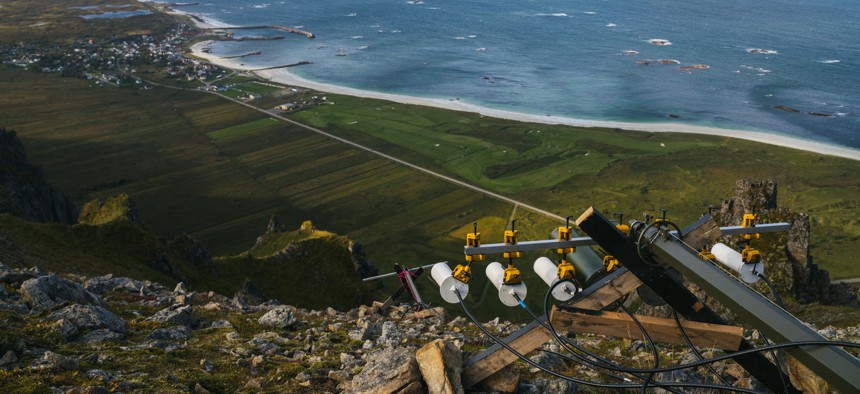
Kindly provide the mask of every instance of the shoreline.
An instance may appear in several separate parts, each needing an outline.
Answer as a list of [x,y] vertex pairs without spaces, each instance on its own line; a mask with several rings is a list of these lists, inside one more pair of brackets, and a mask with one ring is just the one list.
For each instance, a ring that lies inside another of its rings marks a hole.
[[[594,120],[551,115],[537,115],[505,110],[501,110],[463,102],[458,99],[426,98],[389,93],[385,93],[311,81],[291,73],[288,69],[263,70],[243,65],[234,59],[228,59],[202,51],[203,47],[212,43],[212,39],[197,43],[190,48],[193,55],[221,67],[241,71],[250,72],[263,79],[286,85],[306,88],[328,93],[348,95],[356,97],[385,100],[404,104],[425,106],[448,110],[476,113],[485,116],[523,122],[591,128],[614,128],[632,131],[659,133],[683,133],[707,135],[740,139],[815,153],[860,161],[860,150],[847,147],[768,132],[731,129],[676,123],[652,123]],[[167,12],[188,17],[198,28],[207,29],[227,26],[217,26],[211,22],[190,13],[167,8]]]

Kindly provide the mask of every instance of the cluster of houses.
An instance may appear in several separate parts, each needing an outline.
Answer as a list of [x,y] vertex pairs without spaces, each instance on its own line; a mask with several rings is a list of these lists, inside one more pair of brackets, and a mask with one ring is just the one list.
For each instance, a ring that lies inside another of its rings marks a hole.
[[293,102],[288,102],[274,107],[274,109],[279,111],[286,112],[291,112],[302,109],[318,105],[325,103],[333,104],[333,102],[328,102],[325,96],[320,97],[315,95],[310,98],[310,100],[304,99],[299,99]]
[[126,37],[121,41],[96,42],[90,39],[76,42],[68,46],[23,44],[0,46],[0,58],[4,63],[48,73],[59,73],[64,76],[73,76],[94,80],[98,83],[120,84],[127,83],[141,83],[130,75],[136,72],[136,68],[146,65],[154,65],[160,68],[170,77],[189,80],[210,80],[224,74],[224,70],[211,64],[184,57],[185,43],[192,33],[187,25],[180,24],[163,37],[158,39],[148,35],[142,35]]

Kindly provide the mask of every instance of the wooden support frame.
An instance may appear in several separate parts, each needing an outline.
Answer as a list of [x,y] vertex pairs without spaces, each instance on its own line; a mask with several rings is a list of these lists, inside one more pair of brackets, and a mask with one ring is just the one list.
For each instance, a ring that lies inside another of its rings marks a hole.
[[[601,309],[613,303],[628,293],[638,288],[642,283],[635,275],[622,268],[584,290],[575,297],[569,304],[573,306],[595,310]],[[518,359],[517,356],[497,344],[474,356],[464,363],[462,379],[464,387],[469,387],[483,380]],[[538,348],[553,338],[551,333],[538,322],[534,321],[503,340],[521,354],[526,354]]]
[[[553,307],[550,319],[558,333],[567,332],[585,333],[644,340],[645,336],[630,316],[625,313],[592,310],[565,306]],[[682,320],[681,324],[690,341],[697,347],[737,350],[743,338],[743,331],[741,327]],[[675,320],[671,319],[640,315],[636,315],[637,320],[641,323],[653,341],[682,345],[687,345],[680,331]]]

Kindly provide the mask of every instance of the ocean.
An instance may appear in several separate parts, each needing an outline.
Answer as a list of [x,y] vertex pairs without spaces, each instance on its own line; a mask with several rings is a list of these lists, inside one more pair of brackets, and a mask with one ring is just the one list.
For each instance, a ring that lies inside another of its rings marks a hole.
[[261,68],[308,61],[313,64],[290,68],[291,72],[308,80],[371,91],[429,98],[455,99],[484,107],[536,115],[551,115],[583,119],[649,123],[675,122],[709,127],[761,131],[860,149],[860,2],[849,0],[682,1],[678,0],[585,1],[543,0],[499,1],[475,0],[376,0],[372,1],[302,0],[262,2],[258,0],[213,0],[179,8],[217,24],[241,26],[268,24],[296,27],[316,34],[316,40],[271,29],[234,31],[236,36],[287,36],[281,40],[213,43],[212,54],[231,57],[258,50],[261,55],[242,58],[245,65]]

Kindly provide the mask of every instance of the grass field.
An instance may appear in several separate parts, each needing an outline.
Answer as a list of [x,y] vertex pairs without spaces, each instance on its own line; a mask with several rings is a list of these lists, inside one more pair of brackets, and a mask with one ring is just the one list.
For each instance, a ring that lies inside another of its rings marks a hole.
[[859,162],[741,140],[691,134],[635,132],[605,129],[589,129],[524,123],[487,118],[477,115],[342,96],[328,96],[338,104],[295,113],[294,118],[394,155],[456,176],[491,190],[507,194],[563,216],[577,215],[592,204],[607,213],[622,211],[629,217],[641,217],[643,212],[657,213],[659,207],[669,209],[670,217],[682,224],[694,220],[712,204],[717,205],[732,195],[736,179],[774,179],[779,183],[779,205],[811,215],[813,252],[817,263],[832,271],[833,278],[860,276],[860,267],[853,263],[853,251],[860,247],[860,177],[855,176],[860,170]]
[[461,257],[462,240],[448,235],[452,230],[478,218],[499,217],[506,221],[512,207],[285,123],[273,124],[269,117],[208,94],[161,89],[150,91],[92,87],[84,80],[62,78],[0,67],[0,80],[11,92],[0,97],[0,123],[18,131],[32,162],[42,166],[49,180],[80,203],[126,192],[136,201],[144,220],[156,232],[168,237],[185,232],[202,240],[216,255],[246,251],[263,231],[270,215],[276,214],[291,227],[309,218],[321,228],[347,235],[364,245],[372,262],[387,272],[395,262],[411,266]]

